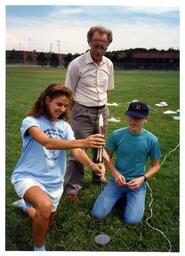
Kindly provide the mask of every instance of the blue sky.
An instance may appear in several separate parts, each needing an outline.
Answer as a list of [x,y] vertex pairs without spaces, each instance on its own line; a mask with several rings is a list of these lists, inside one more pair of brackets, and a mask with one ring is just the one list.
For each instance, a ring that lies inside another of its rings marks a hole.
[[179,48],[179,7],[157,6],[159,7],[151,6],[112,6],[68,5],[52,6],[46,5],[38,6],[29,5],[25,6],[6,6],[6,49],[28,50],[47,51],[51,49],[55,52],[59,51],[63,53],[72,52],[82,53],[88,49],[86,38],[87,32],[92,25],[102,25],[111,29],[113,33],[113,43],[110,45],[109,50],[117,50],[140,47],[149,49],[154,47],[158,49]]

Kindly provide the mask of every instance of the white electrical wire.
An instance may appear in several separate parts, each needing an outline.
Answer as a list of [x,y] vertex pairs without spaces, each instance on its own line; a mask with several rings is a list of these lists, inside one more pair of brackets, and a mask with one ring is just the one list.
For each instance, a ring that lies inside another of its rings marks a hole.
[[150,211],[150,215],[146,220],[147,225],[152,229],[159,232],[159,234],[160,232],[162,236],[168,241],[169,245],[169,251],[167,252],[171,252],[172,246],[171,242],[170,241],[167,237],[161,230],[150,225],[148,221],[150,219],[153,217],[153,211],[151,207],[151,206],[153,202],[152,190],[147,181],[147,185],[150,191],[150,193],[151,201],[149,205]]
[[[153,202],[153,199],[152,190],[148,182],[146,183],[150,191],[150,196],[151,200],[149,204],[150,211],[150,215],[146,220],[147,225],[152,229],[159,232],[167,241],[169,244],[169,251],[167,252],[171,252],[172,248],[172,245],[170,241],[167,237],[161,230],[150,225],[148,221],[150,219],[153,217],[153,211],[151,206]],[[178,148],[180,144],[178,143],[175,148],[174,148],[167,153],[164,158],[163,161],[162,161],[160,166],[162,166],[165,162],[168,156]]]
[[180,143],[178,143],[175,148],[174,148],[167,153],[164,158],[160,165],[161,168],[162,166],[166,160],[168,158],[166,157],[170,157],[169,156],[172,152],[177,151],[175,150],[179,147]]

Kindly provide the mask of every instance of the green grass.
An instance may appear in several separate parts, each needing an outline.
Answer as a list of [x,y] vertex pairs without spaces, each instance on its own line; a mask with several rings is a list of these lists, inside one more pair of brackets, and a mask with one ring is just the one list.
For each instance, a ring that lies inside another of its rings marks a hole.
[[[157,232],[149,228],[145,221],[150,214],[149,205],[150,197],[147,193],[145,214],[143,222],[137,225],[125,225],[121,218],[121,213],[119,209],[114,209],[112,213],[102,222],[95,221],[90,215],[90,210],[96,198],[100,191],[100,186],[92,186],[90,171],[86,170],[84,185],[80,193],[80,204],[75,204],[67,201],[64,193],[58,208],[58,217],[55,225],[48,235],[46,245],[48,250],[55,251],[116,251],[165,252],[169,250],[168,242]],[[21,149],[20,126],[25,113],[29,110],[42,90],[49,84],[53,82],[64,82],[66,70],[62,69],[40,68],[28,68],[24,67],[16,68],[7,68],[6,86],[6,250],[10,251],[17,250],[21,251],[32,250],[33,246],[31,234],[31,221],[21,212],[11,206],[12,202],[18,199],[10,182],[10,176],[14,167],[20,156]],[[121,119],[121,123],[109,123],[108,131],[108,135],[115,129],[126,126],[124,115],[122,113],[127,107],[130,100],[137,99],[146,102],[151,108],[149,121],[145,127],[158,136],[160,142],[162,154],[162,159],[173,148],[178,144],[179,138],[179,122],[174,120],[171,116],[164,115],[162,112],[168,109],[176,111],[179,107],[179,72],[151,71],[128,71],[120,70],[115,72],[115,89],[109,93],[109,102],[116,102],[120,105],[117,107],[110,107],[110,116]],[[179,148],[169,156],[158,174],[150,180],[150,185],[153,191],[154,202],[152,206],[154,215],[150,221],[150,224],[164,232],[172,244],[172,252],[179,252]],[[102,226],[104,232],[110,236],[111,242],[105,246],[101,246],[95,243],[95,236],[102,231]],[[161,101],[166,101],[170,106],[161,108],[154,105]]]

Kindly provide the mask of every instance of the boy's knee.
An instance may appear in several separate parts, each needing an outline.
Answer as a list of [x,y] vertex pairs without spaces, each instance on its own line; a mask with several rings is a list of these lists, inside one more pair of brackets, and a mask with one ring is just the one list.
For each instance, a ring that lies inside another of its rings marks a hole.
[[104,213],[100,211],[96,211],[92,210],[91,212],[91,216],[99,220],[100,220],[106,217],[107,215]]
[[123,220],[125,224],[134,225],[135,224],[139,224],[142,220],[142,218],[124,218]]

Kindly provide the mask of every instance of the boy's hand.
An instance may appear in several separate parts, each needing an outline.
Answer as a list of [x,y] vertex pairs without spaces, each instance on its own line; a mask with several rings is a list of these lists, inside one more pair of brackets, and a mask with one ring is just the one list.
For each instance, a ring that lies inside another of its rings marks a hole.
[[141,185],[142,183],[143,185],[144,180],[144,176],[142,176],[137,178],[136,178],[126,183],[129,189],[135,189],[140,187]]
[[113,176],[114,176],[115,183],[119,186],[124,186],[126,183],[126,181],[123,175],[122,175],[117,171],[116,171]]

